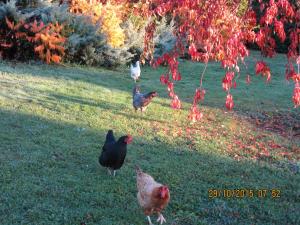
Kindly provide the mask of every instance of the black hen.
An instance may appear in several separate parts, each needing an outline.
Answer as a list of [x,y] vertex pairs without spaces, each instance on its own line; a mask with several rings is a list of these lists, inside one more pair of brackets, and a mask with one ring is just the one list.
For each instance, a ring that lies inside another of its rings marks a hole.
[[151,100],[158,95],[156,91],[153,91],[145,94],[141,93],[140,92],[140,88],[137,86],[136,85],[133,89],[133,106],[136,112],[139,108],[141,111],[141,112],[145,111],[146,107],[150,104]]
[[132,137],[129,135],[123,136],[118,139],[118,141],[116,141],[112,130],[109,130],[106,136],[106,139],[104,144],[102,148],[102,152],[100,156],[99,157],[99,162],[103,167],[107,167],[110,174],[112,169],[115,177],[115,171],[121,168],[124,162],[126,156],[127,150],[127,144],[130,144],[132,141]]

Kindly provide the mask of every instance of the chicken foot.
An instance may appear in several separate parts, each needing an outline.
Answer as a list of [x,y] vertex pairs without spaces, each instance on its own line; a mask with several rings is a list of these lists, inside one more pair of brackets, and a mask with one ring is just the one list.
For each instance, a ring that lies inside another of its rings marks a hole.
[[[115,177],[116,173],[116,170],[112,170],[109,168],[107,168],[109,175],[111,175]],[[113,171],[113,172],[112,173],[112,171]]]
[[159,215],[157,221],[158,222],[161,224],[164,224],[162,223],[166,222],[166,220],[163,216],[163,215],[159,213]]
[[147,216],[147,217],[149,224],[149,225],[153,225],[153,222],[152,224],[150,216]]

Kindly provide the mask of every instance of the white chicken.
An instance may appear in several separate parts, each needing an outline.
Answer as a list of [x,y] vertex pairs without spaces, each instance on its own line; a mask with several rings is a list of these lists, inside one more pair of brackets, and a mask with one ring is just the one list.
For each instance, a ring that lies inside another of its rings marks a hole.
[[138,60],[135,65],[134,67],[131,63],[130,70],[131,76],[134,80],[135,82],[139,79],[141,71],[140,67],[140,63]]

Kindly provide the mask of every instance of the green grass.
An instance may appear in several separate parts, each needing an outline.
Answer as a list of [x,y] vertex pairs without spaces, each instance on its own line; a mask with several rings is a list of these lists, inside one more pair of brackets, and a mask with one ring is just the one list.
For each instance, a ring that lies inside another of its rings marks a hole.
[[[169,106],[169,101],[165,87],[159,84],[159,76],[167,69],[162,67],[156,70],[143,66],[141,84],[142,90],[148,91],[155,89],[159,94],[144,114],[135,113],[131,104],[131,92],[133,84],[126,67],[109,70],[71,66],[54,66],[23,64],[12,67],[10,63],[0,62],[0,171],[0,218],[1,224],[66,224],[75,225],[84,222],[89,225],[95,224],[108,225],[135,225],[148,224],[137,203],[134,165],[138,164],[159,181],[169,185],[171,192],[171,201],[164,213],[168,224],[176,225],[217,224],[300,224],[300,209],[299,140],[268,130],[257,127],[250,115],[255,118],[278,116],[287,122],[285,129],[289,130],[296,123],[300,124],[299,109],[293,109],[291,98],[294,84],[284,81],[284,57],[280,56],[270,61],[273,76],[271,84],[266,84],[263,78],[254,76],[251,85],[245,85],[245,71],[242,70],[237,89],[232,91],[236,106],[235,111],[227,113],[224,107],[225,93],[221,88],[221,82],[224,72],[217,64],[210,64],[204,79],[204,86],[207,91],[204,106],[200,106],[204,113],[203,121],[191,125],[186,119],[194,91],[203,68],[202,64],[183,61],[180,67],[184,79],[174,87],[184,102],[182,111],[174,111]],[[115,177],[110,177],[98,163],[98,156],[108,129],[114,129],[117,136],[129,133],[133,135],[134,141],[129,147],[125,164]],[[281,189],[281,198],[271,198],[269,191],[267,197],[222,198],[208,198],[209,189],[242,189]],[[260,155],[263,147],[271,153],[268,157]],[[249,73],[254,74],[253,58],[251,58]],[[288,156],[282,156],[281,152],[287,152]],[[275,143],[280,147],[271,147]]]

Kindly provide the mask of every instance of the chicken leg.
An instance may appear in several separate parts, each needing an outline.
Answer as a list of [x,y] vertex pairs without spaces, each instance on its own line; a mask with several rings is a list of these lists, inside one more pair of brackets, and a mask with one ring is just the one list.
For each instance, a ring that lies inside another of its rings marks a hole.
[[159,213],[159,215],[157,221],[158,222],[161,224],[164,224],[162,223],[166,222],[166,220],[163,216],[163,215]]
[[[111,175],[115,177],[116,173],[116,170],[112,170],[108,168],[107,168],[109,175]],[[112,173],[112,171],[113,171],[113,172]]]
[[153,222],[152,224],[150,216],[147,216],[147,217],[149,224],[149,225],[153,225]]
[[142,113],[145,112],[147,107],[145,106],[146,107],[141,107],[141,111]]

